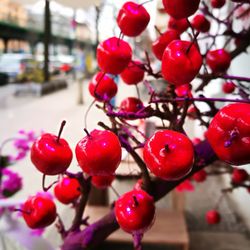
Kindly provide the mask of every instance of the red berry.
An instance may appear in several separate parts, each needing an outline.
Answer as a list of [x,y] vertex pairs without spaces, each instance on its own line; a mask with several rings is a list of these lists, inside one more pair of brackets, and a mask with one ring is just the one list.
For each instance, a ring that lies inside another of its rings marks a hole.
[[110,77],[104,73],[100,72],[94,76],[89,84],[89,91],[92,96],[96,98],[96,100],[102,101],[106,101],[111,99],[116,95],[117,91],[117,86],[114,80]]
[[193,28],[200,32],[204,32],[204,33],[209,31],[210,27],[210,23],[203,14],[198,14],[193,18],[192,23]]
[[155,214],[155,210],[154,201],[152,197],[143,190],[133,190],[122,195],[116,202],[115,205],[115,213],[117,221],[121,228],[125,231],[129,233],[143,233],[152,225],[154,218]]
[[140,35],[146,28],[150,20],[150,16],[149,14],[142,4],[138,4],[133,2],[126,2],[119,11],[117,18],[117,23],[123,34],[130,37],[134,37]]
[[182,134],[181,133],[169,130],[160,130],[155,133],[146,143],[144,147],[143,157],[147,166],[151,171],[154,174],[158,177],[167,180],[174,180],[179,179],[183,177],[189,173],[192,167],[194,159],[194,151],[192,143],[189,138]]
[[168,28],[177,30],[180,33],[182,33],[188,29],[189,25],[186,18],[180,19],[176,19],[172,17],[170,17],[168,23]]
[[219,8],[223,7],[226,1],[227,0],[211,0],[211,6],[214,8]]
[[134,189],[137,190],[142,190],[143,188],[142,189],[143,181],[141,178],[139,179],[138,180],[134,186]]
[[129,44],[123,40],[116,37],[112,37],[100,43],[97,48],[97,62],[100,69],[106,73],[115,74],[113,75],[119,74],[126,68],[131,60],[132,56],[132,50]]
[[204,182],[206,180],[207,176],[207,175],[206,171],[202,169],[202,170],[199,171],[195,173],[192,177],[192,179],[199,183],[202,182]]
[[137,84],[143,80],[144,76],[144,71],[142,67],[143,67],[142,63],[139,61],[131,61],[128,65],[126,69],[123,71],[122,71],[120,75],[122,79],[124,82],[125,83],[129,85],[133,85]]
[[232,178],[232,182],[235,184],[240,184],[246,181],[246,179],[247,181],[249,176],[246,170],[242,169],[233,168],[235,169],[233,169]]
[[37,196],[32,196],[28,198],[25,202],[22,207],[22,215],[26,223],[30,228],[34,229],[47,227],[55,221],[57,215],[56,212],[56,207],[53,201],[49,198],[45,196],[41,195],[35,195]]
[[238,103],[234,103],[236,104],[231,104],[224,107],[217,113],[211,122],[206,134],[208,140],[214,151],[220,159],[234,165],[241,165],[250,163],[250,104]]
[[217,224],[221,221],[221,217],[218,211],[216,210],[211,210],[206,213],[206,217],[207,223],[213,225],[213,224]]
[[80,185],[77,179],[73,178],[65,177],[61,179],[59,183],[55,186],[54,191],[55,196],[61,203],[65,204],[69,204],[77,200],[81,193],[80,190]]
[[188,41],[174,40],[167,47],[164,52],[162,59],[162,74],[165,80],[172,84],[177,85],[181,85],[188,82],[191,82],[199,72],[202,65],[202,57],[196,45]]
[[193,145],[199,145],[197,144],[201,143],[201,139],[199,138],[194,138],[192,141]]
[[209,66],[213,73],[222,73],[226,71],[230,66],[231,62],[231,57],[229,53],[223,49],[216,49],[218,50],[208,51],[206,58],[206,62],[208,66]]
[[155,42],[153,42],[152,46],[152,50],[157,59],[161,60],[165,49],[167,46],[171,41],[180,39],[180,36],[178,31],[173,29],[170,29],[168,30],[159,36]]
[[191,0],[193,1],[187,0],[164,0],[162,1],[166,12],[171,16],[177,19],[186,18],[190,16],[196,12],[199,6],[200,0]]
[[183,84],[176,87],[175,90],[175,94],[178,96],[176,97],[181,97],[192,96],[191,91],[192,87],[191,84],[187,83],[188,84]]
[[144,106],[141,100],[135,97],[127,97],[129,98],[125,98],[121,103],[120,106],[120,110],[126,112],[130,112],[135,113],[142,109]]
[[103,131],[94,129],[90,134],[86,136],[81,140],[78,143],[75,150],[78,163],[84,172],[92,176],[95,175],[113,175],[115,171],[119,165],[121,161],[121,146],[118,137],[112,132],[107,130]]
[[234,92],[235,88],[235,84],[232,82],[225,82],[224,84],[223,82],[222,88],[223,92],[227,94]]
[[110,186],[111,186],[111,184],[115,178],[115,175],[109,175],[107,176],[92,176],[91,182],[96,188],[100,189],[104,189]]
[[31,161],[39,171],[46,175],[56,175],[65,172],[69,166],[72,160],[73,155],[71,150],[66,140],[60,138],[58,142],[58,136],[52,134],[46,133],[36,140],[32,146],[31,151]]
[[196,119],[197,117],[197,111],[196,107],[192,105],[192,106],[189,107],[187,113],[188,117],[191,119]]

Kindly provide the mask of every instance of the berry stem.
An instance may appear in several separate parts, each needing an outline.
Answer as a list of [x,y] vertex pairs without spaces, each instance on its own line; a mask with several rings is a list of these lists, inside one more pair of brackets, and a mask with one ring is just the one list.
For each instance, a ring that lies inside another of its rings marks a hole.
[[154,25],[155,30],[156,30],[161,37],[162,33],[156,25]]
[[25,214],[30,215],[31,213],[31,211],[26,211],[22,209],[18,208],[16,208],[15,207],[14,212],[21,212]]
[[87,118],[90,111],[93,105],[95,104],[96,100],[94,99],[87,109],[85,113],[84,120],[84,127],[85,127],[84,131],[86,132],[85,129],[87,130]]
[[143,250],[142,243],[143,234],[138,233],[134,233],[133,236],[133,240],[134,250]]
[[148,3],[154,1],[152,0],[148,0],[138,5],[138,7],[142,6]]
[[47,192],[51,187],[57,183],[58,183],[59,179],[50,184],[48,187],[45,187],[45,182],[46,176],[47,175],[43,174],[42,183],[42,187],[44,192]]
[[87,129],[85,128],[84,127],[84,131],[88,137],[92,137],[91,136]]
[[61,124],[59,132],[57,138],[57,143],[59,143],[60,138],[64,127],[66,123],[66,122],[64,119]]
[[111,185],[110,186],[110,187],[117,197],[118,199],[120,196],[117,190]]

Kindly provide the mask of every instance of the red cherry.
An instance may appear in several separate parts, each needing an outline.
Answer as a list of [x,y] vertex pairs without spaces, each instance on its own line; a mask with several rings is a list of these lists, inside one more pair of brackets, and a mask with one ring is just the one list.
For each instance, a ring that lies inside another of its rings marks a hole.
[[202,182],[204,182],[206,180],[207,176],[207,175],[206,171],[202,169],[202,170],[199,171],[195,173],[192,177],[192,179],[199,183]]
[[89,84],[89,90],[90,94],[98,100],[101,101],[106,101],[111,99],[116,95],[117,91],[117,86],[114,80],[110,77],[104,73],[100,72],[94,76]]
[[207,212],[206,215],[206,219],[207,223],[212,225],[213,224],[217,224],[221,221],[221,217],[218,211],[216,210],[211,210]]
[[223,82],[222,88],[223,92],[227,94],[234,92],[235,88],[235,84],[232,82],[225,82],[224,84]]
[[193,28],[200,32],[204,32],[204,33],[209,31],[210,27],[210,23],[203,14],[198,14],[193,18],[192,23]]
[[96,188],[100,189],[104,189],[110,186],[111,186],[111,184],[115,178],[115,175],[109,175],[107,176],[92,176],[91,182]]
[[143,190],[133,190],[122,195],[116,202],[115,205],[115,213],[117,221],[121,228],[125,231],[129,233],[143,233],[152,225],[154,218],[155,214],[155,210],[154,201],[152,197]]
[[226,71],[230,66],[231,62],[231,57],[229,53],[223,49],[216,49],[218,50],[208,51],[206,58],[206,62],[208,66],[209,66],[213,73],[222,73]]
[[199,72],[202,65],[202,57],[196,45],[188,41],[174,40],[167,47],[164,52],[162,59],[162,74],[165,80],[172,84],[176,85],[180,85],[192,81]]
[[170,17],[168,23],[168,28],[177,30],[180,34],[187,30],[189,26],[188,22],[186,18],[180,19],[176,19],[172,17]]
[[126,69],[120,74],[121,77],[124,82],[125,83],[129,85],[133,85],[137,84],[142,81],[144,77],[144,73],[145,73],[142,67],[143,67],[142,63],[139,61],[131,61],[128,65]]
[[155,133],[146,143],[144,147],[143,156],[146,164],[153,174],[160,178],[167,180],[174,180],[179,179],[183,177],[189,173],[192,167],[194,159],[194,151],[192,143],[189,138],[182,134],[178,132],[169,130],[160,130]]
[[152,50],[157,59],[161,60],[163,55],[164,50],[171,41],[180,39],[180,36],[178,31],[173,29],[170,29],[168,30],[159,36],[155,42],[153,42],[152,46]]
[[124,111],[125,112],[131,112],[135,113],[142,109],[144,106],[141,100],[135,97],[127,97],[129,98],[126,98],[121,102],[120,106],[120,110]]
[[25,202],[22,207],[22,215],[26,223],[30,228],[34,229],[47,227],[55,221],[57,215],[56,212],[56,207],[53,201],[49,198],[45,196],[41,195],[35,195],[37,196],[32,196],[28,198]]
[[138,179],[138,180],[134,186],[134,189],[137,190],[142,190],[143,180],[142,179]]
[[197,144],[201,143],[201,139],[196,137],[196,139],[195,137],[192,141],[193,145],[199,145]]
[[164,0],[162,1],[166,12],[171,16],[177,19],[186,18],[190,16],[196,12],[199,6],[200,0],[191,0],[193,1],[187,0]]
[[241,165],[250,163],[250,104],[238,103],[234,103],[236,104],[231,104],[224,107],[217,113],[211,122],[206,134],[208,140],[214,151],[220,159],[234,165]]
[[242,169],[233,168],[235,169],[233,169],[232,178],[232,183],[236,184],[240,184],[246,181],[246,179],[247,181],[249,176],[246,170]]
[[118,137],[112,132],[108,130],[104,131],[94,129],[90,134],[86,136],[81,140],[78,143],[75,150],[76,156],[78,163],[84,172],[92,176],[95,175],[113,175],[121,161],[121,146]]
[[31,151],[31,161],[39,171],[46,175],[56,175],[65,172],[71,163],[73,154],[66,140],[60,138],[61,131],[65,123],[62,123],[62,125],[58,136],[48,133],[44,134],[36,140],[32,146]]
[[130,37],[134,37],[140,35],[146,28],[150,20],[150,16],[149,14],[142,4],[137,4],[133,2],[126,2],[119,11],[117,18],[117,23],[123,34]]
[[183,84],[176,87],[175,90],[175,94],[179,97],[191,96],[192,95],[191,93],[192,85],[188,83],[187,84]]
[[78,199],[78,198],[81,194],[80,189],[80,185],[77,179],[73,178],[65,177],[61,179],[59,183],[55,186],[54,191],[55,196],[61,203],[65,204],[69,204],[73,202]]
[[223,7],[226,1],[227,0],[211,0],[211,6],[214,8],[219,8]]
[[115,74],[113,75],[119,74],[126,68],[131,60],[132,56],[132,50],[129,44],[123,40],[116,37],[112,37],[100,43],[97,48],[97,62],[102,71],[106,73]]

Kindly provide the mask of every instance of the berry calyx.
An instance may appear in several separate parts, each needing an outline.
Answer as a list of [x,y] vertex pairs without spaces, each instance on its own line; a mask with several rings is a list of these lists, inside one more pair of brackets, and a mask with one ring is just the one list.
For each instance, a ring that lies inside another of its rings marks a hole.
[[149,194],[142,190],[133,190],[122,195],[116,202],[115,205],[115,215],[118,223],[123,230],[129,233],[144,233],[152,224],[154,219],[155,213],[155,208],[153,199]]
[[[160,130],[155,133],[145,144],[143,154],[144,160],[147,166],[154,175],[160,178],[167,180],[174,180],[182,178],[190,172],[193,164],[194,158],[194,151],[192,143],[189,138],[182,134],[178,132],[169,130]],[[182,155],[182,157],[179,156]]]

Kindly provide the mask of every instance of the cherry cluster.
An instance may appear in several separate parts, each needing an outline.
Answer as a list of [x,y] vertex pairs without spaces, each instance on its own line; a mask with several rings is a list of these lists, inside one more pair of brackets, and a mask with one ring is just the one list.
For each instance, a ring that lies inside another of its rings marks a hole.
[[[72,160],[73,154],[67,142],[60,137],[64,122],[58,135],[44,134],[34,144],[31,150],[31,159],[36,168],[44,175],[57,175],[61,176],[54,190],[56,198],[64,204],[74,203],[76,213],[71,226],[67,231],[59,217],[57,225],[64,241],[62,249],[86,249],[97,244],[115,230],[119,226],[125,231],[133,235],[135,249],[141,249],[140,241],[144,232],[152,225],[155,215],[155,202],[192,176],[195,181],[200,182],[204,181],[208,173],[203,168],[218,159],[224,162],[223,171],[219,166],[214,173],[232,173],[231,190],[238,187],[249,188],[249,177],[247,171],[234,167],[250,163],[250,122],[249,77],[231,76],[227,74],[232,60],[248,48],[250,36],[250,27],[236,32],[233,28],[233,18],[239,8],[249,8],[249,1],[236,1],[232,10],[224,20],[213,14],[213,10],[223,8],[227,1],[217,0],[206,1],[194,0],[163,0],[164,11],[171,17],[166,26],[167,30],[162,33],[156,26],[159,36],[152,44],[151,50],[157,60],[161,61],[161,68],[159,72],[154,71],[147,50],[144,59],[133,58],[133,49],[124,37],[131,39],[140,35],[146,29],[151,17],[142,3],[126,2],[119,11],[116,20],[121,32],[119,37],[114,36],[103,41],[98,45],[96,54],[99,70],[89,83],[89,92],[94,97],[97,107],[103,110],[110,119],[110,124],[98,123],[104,130],[96,129],[90,132],[85,128],[86,136],[76,144],[75,154],[82,171],[76,174],[71,173],[67,170]],[[121,161],[122,147],[131,155],[141,170],[141,179],[132,190],[119,197],[109,215],[92,225],[86,225],[83,215],[89,192],[92,184],[99,188],[105,188],[111,185]],[[28,225],[33,228],[45,227],[54,222],[57,216],[55,205],[51,200],[41,195],[30,197],[22,207],[23,216]],[[138,97],[126,97],[117,108],[110,101],[116,95],[118,88],[113,77],[118,74],[125,84],[134,86],[143,83],[148,92],[148,101],[144,102]],[[196,119],[206,128],[205,141],[198,138],[194,144],[183,127],[187,119]],[[204,89],[213,79],[225,79],[222,89],[225,95],[234,93],[237,98],[206,98]],[[154,132],[149,138],[131,121],[142,120],[155,116],[162,124],[161,129]],[[147,76],[165,81],[165,90],[157,92]],[[211,224],[219,223],[220,216],[216,209],[207,213],[207,221]],[[218,48],[216,41],[219,36],[229,37],[223,46]],[[223,29],[212,35],[209,31],[213,22]],[[215,104],[217,102],[234,102],[218,109]],[[204,102],[208,108],[205,112],[198,107],[197,102]],[[201,45],[205,40],[207,44],[205,52],[201,52]],[[193,79],[199,80],[199,86],[194,90]],[[231,52],[227,48],[231,43],[237,44]],[[190,39],[182,38],[186,34]]]

